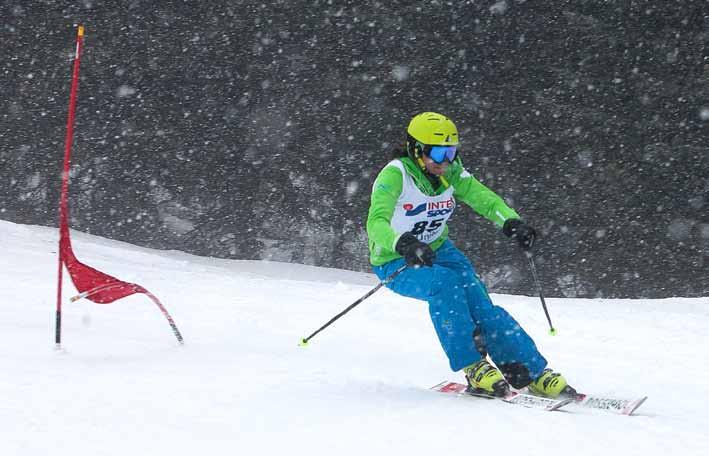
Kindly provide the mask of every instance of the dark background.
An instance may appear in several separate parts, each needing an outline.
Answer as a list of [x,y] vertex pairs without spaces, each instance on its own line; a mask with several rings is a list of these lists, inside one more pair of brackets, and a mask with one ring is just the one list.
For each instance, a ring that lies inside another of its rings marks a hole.
[[[707,263],[709,256],[709,165],[707,145],[709,122],[709,7],[701,0],[601,1],[274,1],[37,1],[3,0],[0,9],[0,219],[55,227],[76,23],[86,25],[71,178],[72,226],[81,231],[146,246],[236,259],[267,259],[357,270],[369,270],[364,227],[371,183],[393,147],[403,142],[407,120],[422,110],[440,111],[455,120],[461,133],[463,161],[471,172],[503,197],[542,233],[536,256],[546,292],[550,296],[619,297],[699,296],[708,294]],[[524,256],[490,224],[464,207],[452,220],[452,240],[470,255],[493,292],[535,293]]]

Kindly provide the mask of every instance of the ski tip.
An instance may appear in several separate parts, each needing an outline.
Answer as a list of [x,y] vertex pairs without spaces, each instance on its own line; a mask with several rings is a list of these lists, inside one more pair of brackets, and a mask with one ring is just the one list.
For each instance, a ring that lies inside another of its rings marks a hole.
[[302,338],[299,342],[298,345],[299,347],[303,347],[304,348],[308,346],[308,342],[306,338]]
[[648,396],[645,396],[632,402],[625,411],[624,415],[633,415],[633,414],[648,398]]

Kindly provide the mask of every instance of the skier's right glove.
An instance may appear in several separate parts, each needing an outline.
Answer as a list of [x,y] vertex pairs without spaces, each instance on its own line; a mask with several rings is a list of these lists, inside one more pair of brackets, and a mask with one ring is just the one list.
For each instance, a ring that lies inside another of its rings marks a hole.
[[400,254],[405,260],[408,267],[418,268],[422,266],[432,266],[435,254],[429,245],[418,240],[416,236],[409,232],[402,234],[396,244],[395,248],[396,252]]

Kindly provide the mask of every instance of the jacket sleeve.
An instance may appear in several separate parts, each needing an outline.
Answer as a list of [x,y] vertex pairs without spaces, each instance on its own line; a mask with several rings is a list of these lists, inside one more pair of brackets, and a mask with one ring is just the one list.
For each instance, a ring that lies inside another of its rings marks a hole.
[[521,217],[511,208],[507,205],[503,199],[480,182],[467,171],[463,168],[462,164],[457,163],[449,175],[449,182],[455,187],[454,196],[470,206],[475,212],[501,227],[507,219],[517,219]]
[[400,236],[391,228],[391,221],[395,208],[403,187],[403,177],[400,169],[394,166],[386,166],[379,174],[374,182],[366,226],[370,247],[377,255],[388,251],[395,252],[394,247]]

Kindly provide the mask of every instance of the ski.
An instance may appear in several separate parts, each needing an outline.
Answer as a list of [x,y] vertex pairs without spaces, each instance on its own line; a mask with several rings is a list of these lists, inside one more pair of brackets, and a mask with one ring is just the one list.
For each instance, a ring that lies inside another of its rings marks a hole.
[[646,401],[647,396],[631,399],[622,399],[612,398],[589,394],[578,393],[574,401],[575,405],[581,407],[591,409],[601,410],[617,414],[626,415],[631,415]]
[[570,404],[583,408],[603,411],[628,416],[633,414],[647,400],[647,396],[629,399],[620,399],[590,394],[578,393],[574,398],[552,399],[512,390],[506,397],[496,397],[483,393],[478,393],[468,390],[467,385],[454,382],[445,381],[431,388],[431,389],[439,392],[452,394],[460,396],[478,397],[488,399],[500,400],[504,402],[547,411],[553,411]]
[[462,396],[477,397],[494,400],[499,400],[507,403],[548,411],[552,411],[557,410],[564,406],[574,402],[574,398],[555,399],[545,398],[515,391],[510,391],[505,397],[497,397],[482,393],[477,393],[468,389],[467,385],[445,381],[433,387],[430,389],[440,392]]

